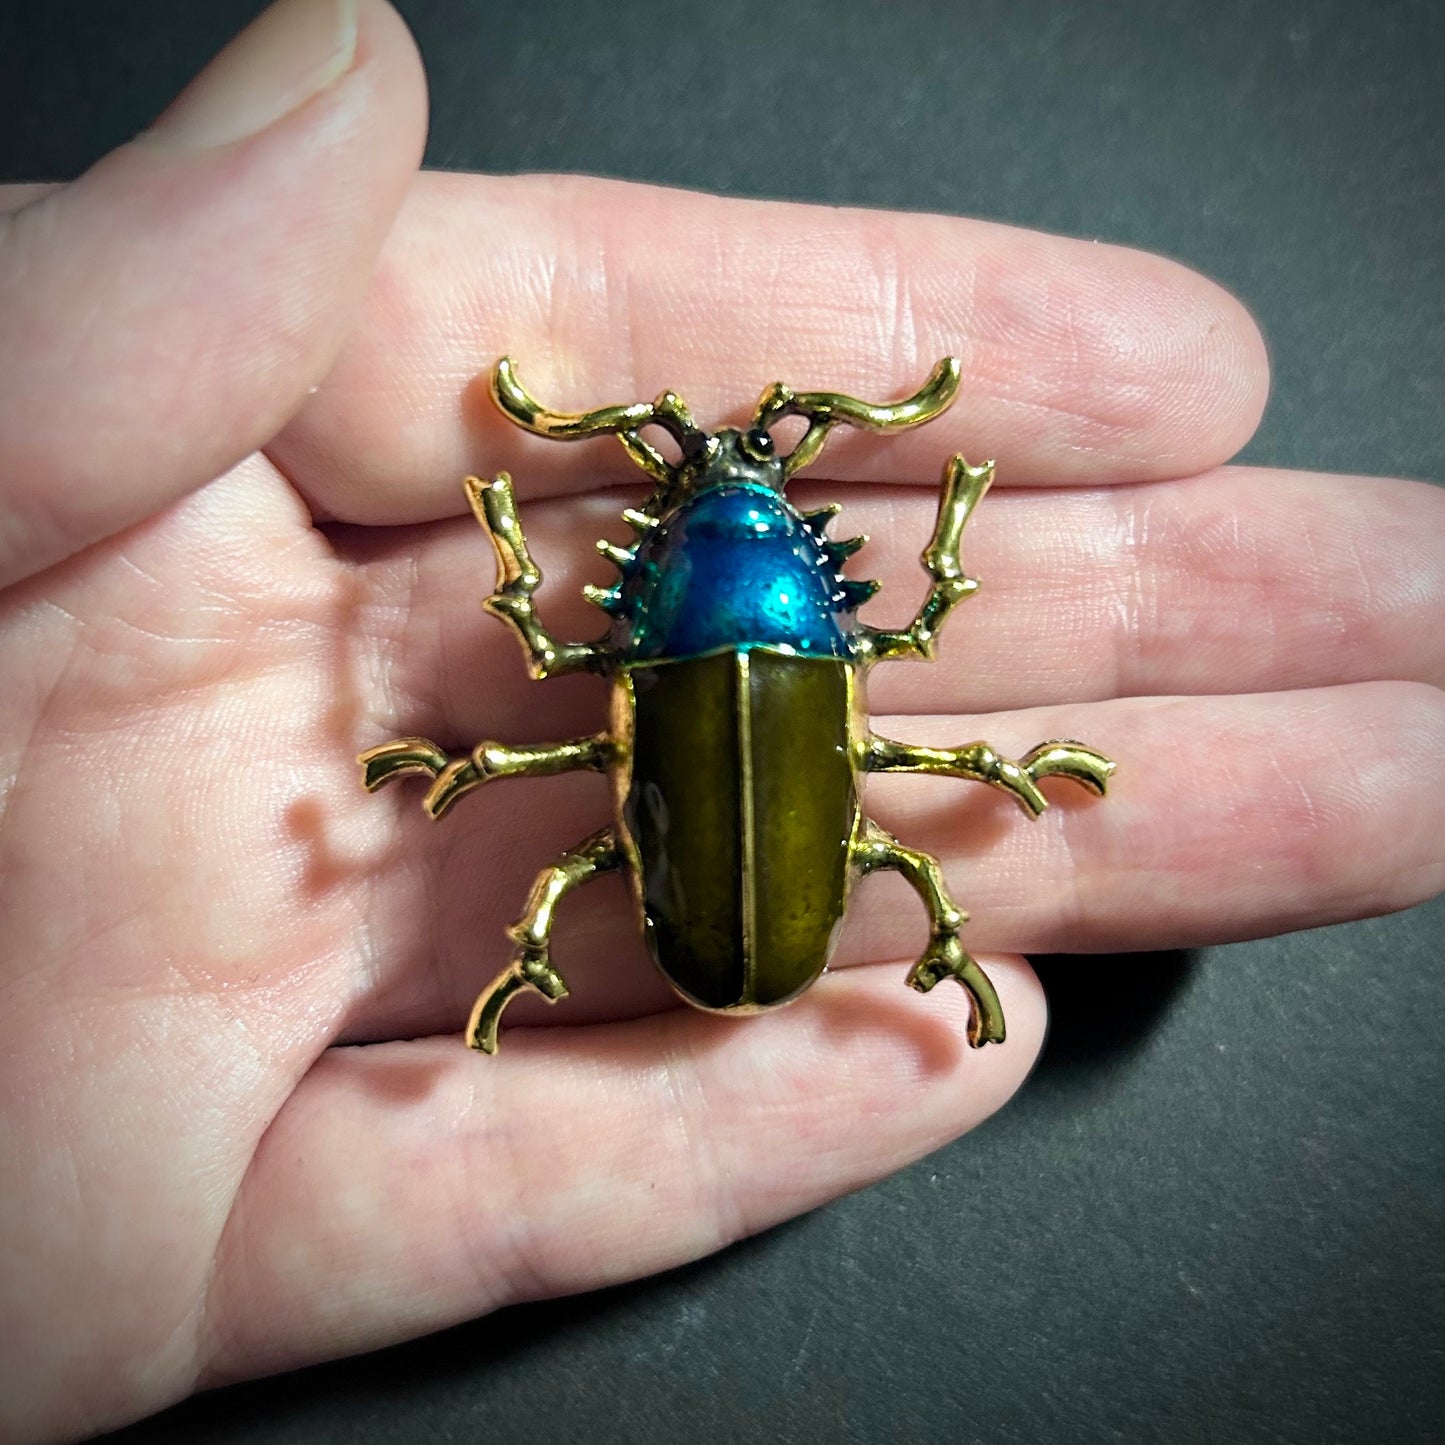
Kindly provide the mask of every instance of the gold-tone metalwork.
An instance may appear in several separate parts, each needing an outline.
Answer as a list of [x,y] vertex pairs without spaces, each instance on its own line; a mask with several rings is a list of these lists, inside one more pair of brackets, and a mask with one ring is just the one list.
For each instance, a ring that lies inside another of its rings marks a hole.
[[872,734],[867,740],[861,766],[868,772],[917,773],[981,781],[1012,795],[1025,811],[1036,818],[1048,805],[1037,781],[1045,776],[1065,777],[1102,796],[1115,764],[1095,750],[1069,740],[1040,744],[1016,762],[1001,756],[986,742],[976,742],[956,748],[936,748],[900,743]]
[[491,387],[494,399],[509,418],[530,432],[553,439],[576,440],[606,434],[616,434],[631,458],[659,483],[668,484],[676,473],[664,456],[639,436],[641,427],[657,424],[670,432],[684,447],[701,433],[685,403],[675,392],[665,391],[653,402],[604,407],[583,413],[560,413],[545,408],[523,388],[510,357],[501,359],[494,370]]
[[396,776],[409,773],[427,774],[436,780],[423,799],[423,807],[433,819],[440,819],[462,796],[487,783],[505,777],[538,777],[579,770],[605,771],[611,756],[612,738],[605,733],[567,742],[538,745],[510,745],[488,740],[477,743],[468,756],[454,759],[428,739],[416,737],[400,738],[366,751],[358,759],[364,769],[363,783],[372,792]]
[[539,623],[532,598],[544,578],[531,557],[518,517],[510,476],[501,472],[489,484],[476,477],[465,478],[464,486],[471,508],[493,544],[501,571],[497,586],[482,607],[514,630],[526,652],[531,676],[538,680],[575,671],[593,669],[606,662],[606,652],[595,643],[559,642]]
[[832,426],[841,423],[876,432],[900,430],[926,423],[946,410],[956,395],[962,370],[956,357],[945,357],[937,364],[923,386],[913,395],[893,403],[871,404],[839,393],[819,392],[796,393],[782,382],[773,383],[760,395],[751,428],[766,431],[780,418],[795,415],[805,417],[810,424],[802,439],[784,461],[785,479],[816,459]]
[[640,535],[645,534],[659,525],[660,518],[634,508],[629,507],[623,509],[621,516],[623,521]]
[[550,942],[557,903],[574,888],[623,864],[612,828],[600,829],[537,876],[521,918],[506,932],[516,946],[512,960],[478,997],[469,1019],[466,1037],[470,1046],[488,1054],[496,1053],[499,1019],[508,1002],[518,994],[532,989],[552,1004],[567,996],[568,987],[550,962]]
[[973,1047],[1005,1041],[1005,1026],[1002,1008],[993,985],[978,963],[963,949],[958,931],[969,915],[957,907],[946,887],[938,861],[930,855],[905,848],[890,834],[869,819],[852,849],[852,865],[860,877],[882,869],[898,871],[918,894],[928,911],[931,928],[929,944],[906,978],[909,986],[920,992],[929,992],[942,978],[953,977],[966,989],[972,1003],[967,1039]]
[[995,469],[992,461],[971,467],[961,455],[954,455],[945,466],[934,534],[921,555],[922,566],[932,581],[929,592],[912,623],[901,631],[875,629],[865,625],[860,630],[860,643],[867,666],[880,661],[911,658],[934,659],[938,633],[955,605],[978,589],[979,582],[965,574],[961,561],[962,532],[971,514],[992,483]]
[[[653,402],[609,406],[575,414],[553,411],[536,400],[521,383],[512,359],[504,357],[495,365],[490,390],[500,409],[518,425],[537,435],[559,440],[577,440],[607,434],[616,434],[630,457],[657,482],[664,496],[689,469],[696,471],[716,453],[716,439],[699,429],[689,408],[677,393],[665,390]],[[745,441],[787,416],[802,416],[810,422],[806,433],[782,463],[785,480],[817,458],[831,428],[839,423],[870,431],[889,432],[923,424],[944,412],[956,396],[962,371],[957,357],[944,357],[918,392],[894,402],[871,403],[837,392],[795,392],[781,381],[772,384],[761,394]],[[641,429],[649,424],[664,427],[684,449],[683,465],[676,467],[640,436]]]
[[634,553],[627,549],[620,547],[606,539],[599,539],[595,545],[598,553],[618,567],[623,567],[634,561]]
[[[1073,739],[1043,742],[1015,761],[982,742],[936,749],[873,735],[863,700],[863,676],[876,661],[934,657],[939,631],[955,605],[979,585],[964,573],[960,557],[964,526],[993,479],[993,463],[973,467],[955,455],[944,470],[935,531],[921,558],[931,589],[910,626],[899,631],[858,626],[855,658],[795,655],[763,644],[688,657],[629,658],[608,642],[559,642],[537,619],[533,599],[543,579],[527,548],[508,475],[465,481],[467,496],[497,555],[500,576],[484,606],[518,636],[534,679],[587,670],[612,676],[611,717],[605,732],[556,744],[516,746],[486,740],[456,759],[425,737],[399,738],[360,755],[368,790],[412,772],[433,779],[422,805],[437,819],[467,793],[494,779],[590,770],[608,774],[616,819],[538,875],[523,915],[510,930],[513,958],[478,998],[467,1029],[467,1043],[489,1054],[496,1049],[498,1020],[510,999],[530,989],[553,1003],[568,993],[549,956],[555,907],[570,890],[606,871],[625,871],[650,941],[670,928],[687,942],[731,931],[736,953],[672,985],[693,1004],[730,1012],[751,1012],[789,1000],[823,968],[831,936],[857,880],[879,870],[897,870],[917,892],[929,915],[930,943],[906,977],[922,993],[951,976],[971,998],[969,1043],[1002,1042],[1005,1022],[995,989],[959,939],[967,915],[951,899],[936,858],[907,848],[867,817],[861,802],[866,774],[911,772],[984,782],[1009,794],[1033,818],[1048,805],[1039,781],[1056,776],[1103,795],[1115,763]],[[945,410],[958,390],[959,363],[945,357],[919,391],[899,402],[877,405],[834,393],[795,393],[779,382],[763,392],[749,433],[703,434],[675,392],[648,403],[569,414],[543,409],[523,388],[509,359],[498,362],[491,385],[503,413],[536,435],[565,439],[612,433],[659,486],[645,507],[622,514],[642,542],[662,525],[681,488],[709,485],[710,467],[771,469],[775,487],[817,455],[831,427],[840,423],[883,431],[918,425]],[[809,428],[791,455],[774,458],[766,428],[788,414],[807,417]],[[652,423],[666,427],[684,448],[676,468],[637,435]],[[837,504],[801,516],[820,544]],[[603,540],[597,549],[625,572],[636,553]],[[611,611],[618,593],[590,587],[588,596]],[[871,585],[840,578],[850,597],[865,598]],[[826,543],[837,562],[863,542]]]

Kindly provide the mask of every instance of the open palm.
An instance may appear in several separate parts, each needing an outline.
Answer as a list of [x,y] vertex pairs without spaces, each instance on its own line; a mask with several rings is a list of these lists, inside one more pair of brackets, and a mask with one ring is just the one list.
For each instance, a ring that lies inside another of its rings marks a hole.
[[[247,36],[148,134],[66,189],[9,192],[0,224],[0,660],[3,1129],[0,1312],[10,1325],[0,1403],[7,1439],[62,1439],[148,1412],[200,1386],[398,1340],[521,1299],[596,1286],[689,1259],[898,1167],[984,1119],[1021,1084],[1042,1039],[1045,1006],[1021,951],[1184,947],[1404,907],[1437,891],[1445,737],[1442,496],[1424,485],[1216,467],[1246,440],[1264,403],[1264,352],[1244,311],[1211,284],[1161,259],[965,221],[752,204],[581,180],[414,176],[425,112],[420,72],[402,26],[378,0],[337,32],[335,5],[291,0]],[[581,408],[681,389],[703,422],[736,421],[769,380],[882,396],[907,392],[940,354],[963,355],[961,402],[930,429],[888,440],[840,436],[796,501],[842,500],[886,592],[869,614],[901,623],[917,604],[940,464],[950,451],[998,457],[1000,485],[969,526],[968,567],[983,580],[933,665],[881,669],[871,700],[882,731],[943,745],[982,736],[1015,753],[1048,736],[1079,735],[1120,762],[1107,804],[1066,794],[1033,826],[997,794],[932,781],[879,781],[869,807],[895,834],[941,855],[1010,1019],[1007,1045],[970,1052],[962,989],[915,996],[901,985],[926,927],[896,878],[862,889],[832,973],[795,1008],[743,1023],[680,1011],[643,953],[615,879],[568,902],[555,948],[573,995],[555,1010],[519,1000],[499,1060],[462,1049],[458,1031],[537,869],[607,819],[606,788],[588,774],[486,789],[433,826],[410,794],[363,794],[354,754],[394,734],[425,733],[460,751],[484,737],[542,742],[599,728],[604,694],[595,679],[529,684],[513,639],[475,605],[493,584],[491,551],[465,511],[464,473],[511,471],[547,582],[539,603],[561,637],[597,631],[580,584],[606,579],[590,547],[640,489],[616,446],[555,447],[509,430],[485,400],[485,372],[505,350],[554,404]]]

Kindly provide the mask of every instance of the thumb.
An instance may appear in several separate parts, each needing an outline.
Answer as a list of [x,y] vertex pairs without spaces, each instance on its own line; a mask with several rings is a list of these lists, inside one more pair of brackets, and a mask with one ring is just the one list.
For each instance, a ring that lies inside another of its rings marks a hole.
[[109,155],[75,183],[45,193],[0,221],[0,586],[19,579],[146,517],[270,440],[330,366],[419,157],[425,133],[425,82],[405,24],[383,0],[281,0],[238,36],[143,135]]

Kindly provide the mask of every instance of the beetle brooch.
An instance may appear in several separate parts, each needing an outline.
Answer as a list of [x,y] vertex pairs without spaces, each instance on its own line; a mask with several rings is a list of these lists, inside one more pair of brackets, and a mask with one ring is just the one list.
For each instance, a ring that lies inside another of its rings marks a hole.
[[[1047,806],[1038,780],[1059,775],[1103,795],[1113,762],[1072,739],[1044,742],[1014,762],[981,741],[949,749],[915,746],[872,734],[864,702],[865,674],[880,661],[934,657],[939,629],[955,605],[978,587],[959,562],[962,528],[993,479],[993,463],[971,467],[957,454],[945,466],[935,531],[920,560],[931,582],[927,597],[907,629],[874,629],[855,616],[879,584],[843,577],[840,566],[866,539],[829,540],[825,532],[839,505],[801,513],[784,496],[790,476],[816,458],[834,424],[892,432],[939,416],[959,389],[960,363],[945,357],[915,396],[879,406],[834,393],[796,393],[779,382],[764,390],[749,427],[705,432],[670,390],[651,402],[563,415],[538,405],[504,357],[490,379],[493,398],[511,421],[540,436],[568,440],[613,433],[655,485],[645,506],[622,513],[638,540],[629,550],[601,540],[596,546],[621,572],[616,586],[583,590],[612,620],[606,635],[591,643],[558,641],[539,622],[533,601],[543,576],[529,554],[508,474],[464,482],[469,502],[498,554],[499,584],[482,605],[520,638],[533,679],[587,671],[611,678],[610,726],[601,733],[555,744],[511,745],[485,740],[455,759],[428,739],[407,736],[360,755],[368,791],[409,772],[434,778],[423,807],[438,819],[464,794],[492,780],[591,769],[610,777],[614,819],[539,874],[520,920],[508,930],[514,956],[476,1001],[465,1036],[472,1048],[495,1053],[500,1015],[511,998],[530,989],[553,1003],[569,992],[549,955],[556,906],[573,888],[609,870],[626,871],[653,960],[688,1004],[720,1013],[751,1014],[795,999],[824,971],[854,881],[874,871],[897,870],[916,891],[928,911],[931,941],[905,980],[921,993],[952,976],[970,995],[969,1044],[1003,1041],[1005,1022],[995,987],[959,941],[966,914],[953,903],[935,857],[907,848],[863,813],[863,781],[868,772],[919,773],[977,780],[1004,790],[1035,818]],[[780,456],[769,428],[789,415],[804,418],[807,428],[790,453]],[[639,433],[660,426],[676,440],[682,459],[673,465]]]

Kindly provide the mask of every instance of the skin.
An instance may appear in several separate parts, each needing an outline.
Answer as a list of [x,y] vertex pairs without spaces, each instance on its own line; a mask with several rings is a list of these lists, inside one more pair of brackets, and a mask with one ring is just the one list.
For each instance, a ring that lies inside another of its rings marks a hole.
[[[379,0],[363,0],[350,63],[248,138],[207,136],[196,100],[64,189],[11,188],[0,224],[0,915],[0,1319],[0,1434],[16,1442],[68,1439],[148,1413],[198,1388],[400,1340],[518,1300],[593,1287],[677,1264],[880,1177],[980,1123],[1022,1084],[1043,1037],[1045,1004],[1021,950],[1180,948],[1404,908],[1441,890],[1445,783],[1445,496],[1418,484],[1222,467],[1256,426],[1267,388],[1264,348],[1246,312],[1211,283],[1161,258],[961,220],[763,205],[581,179],[415,176],[426,112],[422,71],[402,25]],[[612,443],[569,448],[520,435],[484,405],[482,375],[504,350],[524,360],[529,386],[559,408],[643,399],[674,385],[702,419],[735,423],[774,377],[881,398],[903,393],[949,350],[964,357],[962,401],[939,423],[883,442],[840,434],[795,495],[806,506],[836,497],[876,540],[854,571],[884,580],[876,623],[911,612],[944,457],[997,455],[1000,483],[970,526],[965,555],[986,587],[953,624],[935,666],[879,667],[872,692],[880,732],[940,744],[984,736],[1009,753],[1056,734],[1083,737],[1121,763],[1107,802],[1067,795],[1033,826],[989,790],[881,779],[870,810],[909,844],[939,852],[974,920],[966,934],[1002,992],[1010,1041],[968,1051],[962,990],[903,988],[924,924],[896,878],[860,890],[836,968],[798,1006],[743,1023],[680,1010],[645,960],[616,879],[568,902],[555,952],[574,994],[555,1010],[519,1001],[497,1061],[470,1054],[456,1034],[537,868],[606,818],[605,786],[588,776],[488,789],[436,828],[402,789],[364,796],[352,756],[393,734],[541,741],[599,727],[603,687],[589,678],[529,684],[513,639],[472,604],[491,586],[491,561],[458,486],[466,471],[513,471],[555,631],[586,636],[597,626],[576,588],[607,576],[589,545],[636,496],[638,475]]]

